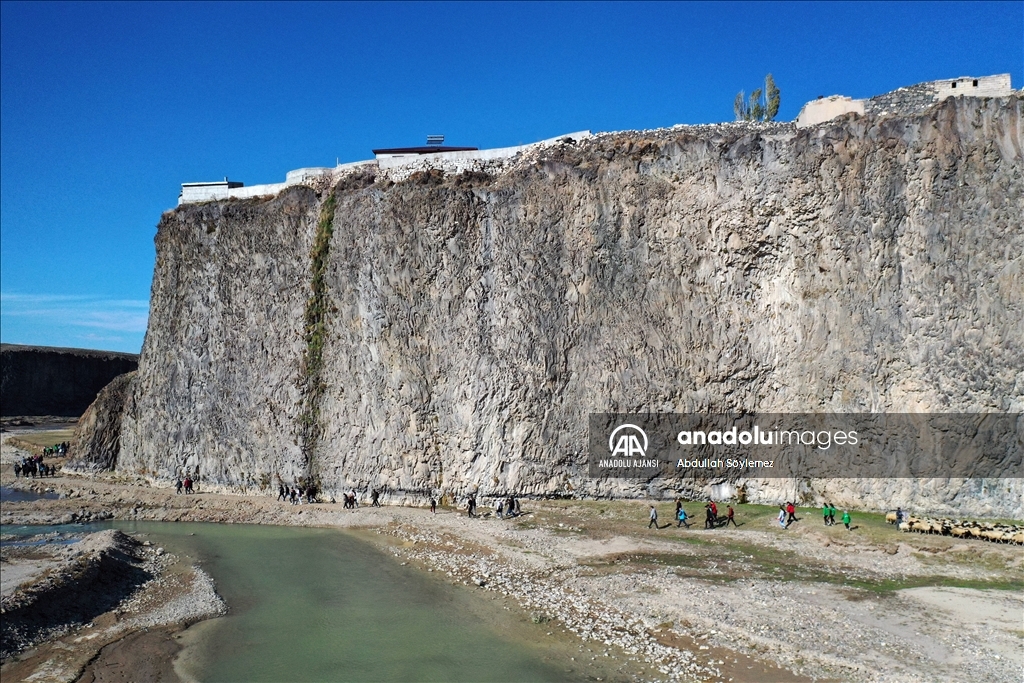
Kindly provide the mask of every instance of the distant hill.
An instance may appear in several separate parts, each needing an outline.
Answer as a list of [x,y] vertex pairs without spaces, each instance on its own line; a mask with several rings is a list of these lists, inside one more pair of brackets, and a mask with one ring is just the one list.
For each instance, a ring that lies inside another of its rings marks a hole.
[[80,416],[95,398],[100,390],[114,378],[137,368],[139,355],[108,351],[9,344],[0,344],[0,416],[35,416],[48,415],[74,417]]

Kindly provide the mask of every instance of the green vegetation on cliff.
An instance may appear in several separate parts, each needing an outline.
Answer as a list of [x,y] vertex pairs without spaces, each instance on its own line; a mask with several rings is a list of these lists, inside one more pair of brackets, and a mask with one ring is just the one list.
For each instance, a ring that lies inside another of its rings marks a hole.
[[303,453],[308,465],[312,460],[313,450],[322,433],[320,421],[320,405],[326,389],[326,382],[322,376],[323,364],[323,351],[326,337],[327,299],[325,275],[333,230],[333,221],[336,204],[336,196],[333,189],[322,205],[314,243],[311,250],[311,291],[305,308],[304,325],[305,352],[302,369],[303,407],[300,420]]

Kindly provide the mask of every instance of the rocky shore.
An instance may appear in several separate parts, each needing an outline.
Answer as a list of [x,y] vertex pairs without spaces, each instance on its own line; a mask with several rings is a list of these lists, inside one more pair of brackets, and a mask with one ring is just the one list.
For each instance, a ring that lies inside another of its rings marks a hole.
[[[1024,556],[1018,547],[896,532],[881,516],[855,512],[855,531],[822,526],[815,512],[800,511],[801,522],[780,530],[769,507],[736,506],[740,527],[730,530],[646,528],[646,503],[633,501],[523,501],[524,514],[508,521],[489,514],[471,519],[461,509],[390,506],[344,510],[341,504],[290,505],[268,494],[244,496],[202,492],[190,497],[113,474],[87,477],[62,477],[26,485],[52,489],[60,498],[5,504],[0,518],[6,525],[95,519],[226,522],[349,528],[382,544],[398,559],[501,600],[512,600],[537,623],[539,637],[570,638],[577,643],[577,658],[628,662],[650,680],[752,681],[834,680],[855,681],[1018,681],[1023,662],[1019,622],[1024,618]],[[173,576],[179,598],[190,585],[198,592],[179,603],[168,599],[133,613],[118,632],[103,637],[107,643],[151,625],[199,618],[181,608],[203,605],[215,613],[213,584],[194,567]],[[131,664],[131,647],[104,651],[89,671],[100,672],[104,660]],[[3,469],[3,484],[11,485],[9,468]],[[64,639],[87,637],[77,630]],[[692,515],[700,503],[686,503]]]
[[[141,544],[115,529],[89,534],[77,542],[59,546],[49,563],[37,564],[41,572],[0,597],[0,614],[4,623],[0,632],[0,659],[5,660],[39,642],[71,630],[116,607],[140,586],[160,573],[160,557],[142,552]],[[46,543],[47,539],[28,538],[23,544]],[[5,555],[15,554],[26,546],[13,545]],[[5,564],[18,564],[16,558],[5,557]]]
[[[4,680],[50,681],[105,680],[90,673],[104,652],[151,630],[164,641],[192,623],[223,613],[226,609],[211,579],[201,568],[146,541],[140,541],[115,529],[86,533],[71,529],[43,534],[3,534],[0,560],[4,571],[0,599],[0,658]],[[68,509],[69,498],[44,500],[53,506],[44,524],[62,524],[101,520],[113,516]],[[31,514],[19,521],[20,508],[36,506],[37,502],[4,502],[4,524],[30,522]],[[22,453],[11,446],[4,435],[4,485],[14,484],[26,492],[34,488],[10,481],[9,462]],[[169,657],[158,665],[166,670],[164,680],[176,680]],[[146,651],[135,643],[132,670],[136,670]],[[43,480],[36,480],[35,489],[42,493]],[[125,680],[122,668],[116,680]],[[61,488],[63,479],[54,482]]]
[[212,579],[198,567],[183,565],[179,558],[147,542],[141,542],[115,529],[86,534],[78,540],[69,534],[4,537],[3,569],[22,581],[6,586],[0,604],[0,650],[5,678],[32,674],[35,680],[76,681],[101,649],[143,629],[162,628],[172,633],[202,619],[225,612],[225,605],[217,594]]

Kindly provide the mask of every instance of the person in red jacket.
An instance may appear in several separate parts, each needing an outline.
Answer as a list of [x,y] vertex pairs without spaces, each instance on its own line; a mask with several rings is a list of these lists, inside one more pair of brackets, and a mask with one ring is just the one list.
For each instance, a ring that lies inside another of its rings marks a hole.
[[799,521],[795,514],[795,505],[791,502],[787,502],[786,507],[787,517],[786,525],[787,529],[792,522]]
[[725,525],[726,527],[731,523],[738,527],[734,519],[734,509],[730,504],[727,508],[727,520]]

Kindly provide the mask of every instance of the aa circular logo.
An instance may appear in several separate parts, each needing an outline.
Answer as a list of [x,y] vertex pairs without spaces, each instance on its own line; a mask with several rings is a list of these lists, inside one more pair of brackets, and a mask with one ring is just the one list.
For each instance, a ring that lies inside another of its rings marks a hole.
[[609,439],[609,449],[613,457],[618,456],[626,458],[645,457],[649,442],[646,433],[639,426],[632,424],[624,424],[615,428],[611,433]]

